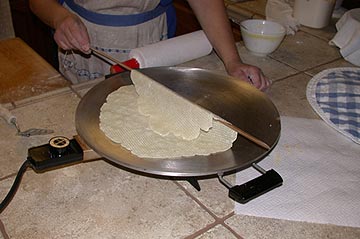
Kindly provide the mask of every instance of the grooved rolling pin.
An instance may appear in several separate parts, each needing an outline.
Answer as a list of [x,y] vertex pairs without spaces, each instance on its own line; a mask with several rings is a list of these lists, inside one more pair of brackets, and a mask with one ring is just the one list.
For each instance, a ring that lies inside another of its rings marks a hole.
[[15,127],[17,131],[17,135],[23,136],[27,137],[35,135],[39,135],[50,134],[54,132],[53,130],[43,129],[33,128],[23,131],[21,131],[19,126],[17,122],[17,118],[6,108],[2,105],[0,103],[0,117],[1,117],[8,123],[14,126],[16,126]]
[[[132,49],[129,54],[129,60],[122,63],[134,69],[137,68],[141,68],[165,66],[173,66],[208,55],[212,52],[213,48],[205,34],[202,30],[197,31],[182,35],[138,48]],[[111,69],[111,73],[116,73],[124,70],[114,64]]]

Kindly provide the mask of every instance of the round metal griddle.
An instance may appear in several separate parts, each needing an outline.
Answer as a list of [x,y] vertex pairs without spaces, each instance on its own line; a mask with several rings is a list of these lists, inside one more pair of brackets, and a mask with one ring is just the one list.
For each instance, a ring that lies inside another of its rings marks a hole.
[[[243,169],[260,160],[269,152],[239,135],[232,148],[227,151],[206,156],[156,159],[146,158],[140,158],[134,155],[119,144],[113,142],[99,129],[99,122],[100,108],[106,101],[108,95],[122,86],[132,84],[128,71],[114,76],[105,80],[94,87],[83,97],[78,106],[76,113],[76,128],[81,138],[96,152],[103,157],[119,165],[138,171],[155,175],[189,177],[213,175]],[[237,79],[206,70],[194,68],[164,67],[157,67],[138,70],[174,91],[178,94],[219,116],[268,144],[273,148],[279,139],[281,126],[279,113],[276,108],[266,95],[248,84]]]

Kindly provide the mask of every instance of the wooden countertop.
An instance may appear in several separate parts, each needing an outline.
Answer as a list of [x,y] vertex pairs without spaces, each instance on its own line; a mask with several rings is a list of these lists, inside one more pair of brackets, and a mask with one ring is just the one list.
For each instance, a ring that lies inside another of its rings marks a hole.
[[12,39],[0,40],[0,103],[5,103],[12,102],[33,96],[39,95],[71,84],[68,81],[60,75],[60,73],[55,69],[40,56],[23,41],[19,38],[10,38]]

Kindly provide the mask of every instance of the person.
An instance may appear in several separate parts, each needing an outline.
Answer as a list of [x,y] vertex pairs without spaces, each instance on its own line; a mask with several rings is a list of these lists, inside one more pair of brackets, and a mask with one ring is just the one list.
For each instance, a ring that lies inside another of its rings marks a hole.
[[[54,38],[59,47],[59,70],[68,79],[75,83],[100,77],[110,70],[109,64],[91,53],[90,46],[103,51],[120,61],[127,60],[127,56],[131,49],[160,41],[174,36],[176,24],[176,13],[171,0],[118,0],[106,1],[90,0],[86,1],[74,0],[29,0],[31,11],[54,30]],[[226,12],[223,0],[187,0],[193,10],[201,26],[213,47],[223,63],[228,74],[251,83],[260,90],[265,90],[270,86],[270,82],[258,67],[243,63],[237,50]]]

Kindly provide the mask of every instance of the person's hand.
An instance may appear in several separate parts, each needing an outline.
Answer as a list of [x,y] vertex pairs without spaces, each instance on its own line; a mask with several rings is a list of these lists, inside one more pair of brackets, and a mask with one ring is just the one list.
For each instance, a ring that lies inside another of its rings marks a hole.
[[83,23],[79,17],[75,15],[70,13],[63,18],[58,21],[55,25],[55,31],[54,38],[59,47],[65,50],[79,50],[84,53],[89,54],[90,52],[90,42],[89,37],[86,26]]
[[266,78],[262,72],[258,67],[241,63],[242,62],[238,62],[234,61],[236,62],[231,62],[226,65],[226,69],[229,75],[238,78],[247,82],[253,85],[258,89],[262,91],[264,91],[270,87],[271,83],[271,81],[267,78]]

